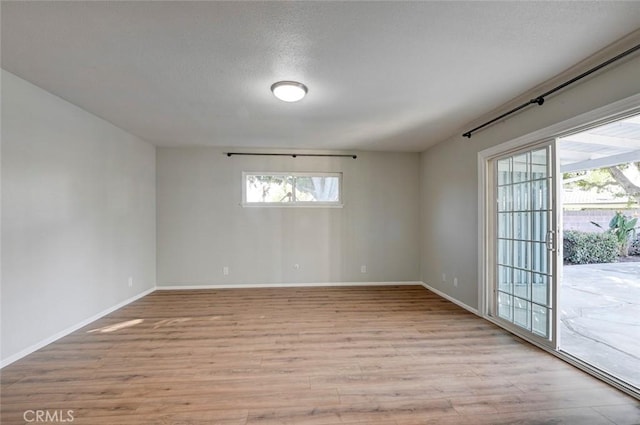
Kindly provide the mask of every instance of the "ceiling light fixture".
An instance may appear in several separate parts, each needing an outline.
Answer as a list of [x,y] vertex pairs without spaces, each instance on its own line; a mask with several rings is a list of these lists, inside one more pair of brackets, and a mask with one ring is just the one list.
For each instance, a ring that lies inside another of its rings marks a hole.
[[271,90],[276,97],[281,100],[287,102],[296,102],[302,99],[306,95],[308,91],[307,87],[303,84],[299,82],[293,81],[280,81],[275,83],[271,86]]

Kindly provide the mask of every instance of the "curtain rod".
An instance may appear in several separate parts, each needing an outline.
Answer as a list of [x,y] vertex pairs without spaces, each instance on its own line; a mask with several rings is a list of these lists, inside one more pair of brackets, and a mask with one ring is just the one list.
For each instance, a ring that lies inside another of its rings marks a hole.
[[631,54],[640,49],[640,44],[639,44],[631,48],[604,62],[563,83],[517,107],[466,132],[462,136],[470,139],[472,134],[473,133],[519,111],[524,108],[532,104],[543,105],[546,97],[582,79],[615,62]]
[[342,154],[307,154],[285,153],[255,153],[233,152],[229,152],[225,154],[229,157],[236,155],[239,156],[289,156],[293,158],[300,157],[350,157],[356,159],[358,155]]

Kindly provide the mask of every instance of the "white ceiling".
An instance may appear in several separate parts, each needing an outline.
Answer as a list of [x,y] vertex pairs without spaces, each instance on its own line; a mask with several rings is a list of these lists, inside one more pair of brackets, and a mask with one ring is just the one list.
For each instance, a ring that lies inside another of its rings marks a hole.
[[[5,2],[1,4],[2,67],[152,143],[164,146],[207,145],[211,146],[406,151],[420,151],[455,134],[474,119],[566,69],[639,27],[640,2],[127,2]],[[286,78],[301,81],[309,87],[309,95],[299,103],[289,104],[276,100],[268,89],[272,83]]]
[[599,168],[640,161],[640,114],[608,124],[590,129],[580,133],[570,135],[559,139],[558,154],[560,161],[560,172],[566,172],[579,171]]

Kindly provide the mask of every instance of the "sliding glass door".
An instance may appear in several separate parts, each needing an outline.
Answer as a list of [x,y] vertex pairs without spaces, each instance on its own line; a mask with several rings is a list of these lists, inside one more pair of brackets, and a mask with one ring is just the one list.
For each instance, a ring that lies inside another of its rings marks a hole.
[[555,140],[492,159],[492,172],[493,199],[491,204],[493,225],[492,251],[492,291],[489,312],[497,321],[546,345],[556,349],[557,343],[555,298],[556,300],[558,229],[555,208],[556,179],[555,160]]

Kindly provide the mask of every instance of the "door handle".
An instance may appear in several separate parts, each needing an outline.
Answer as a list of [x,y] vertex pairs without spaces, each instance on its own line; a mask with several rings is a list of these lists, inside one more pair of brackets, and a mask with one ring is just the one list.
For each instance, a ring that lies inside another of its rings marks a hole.
[[555,232],[554,230],[548,230],[546,234],[545,242],[547,250],[551,252],[555,252],[556,251],[555,244],[555,240],[554,236]]

